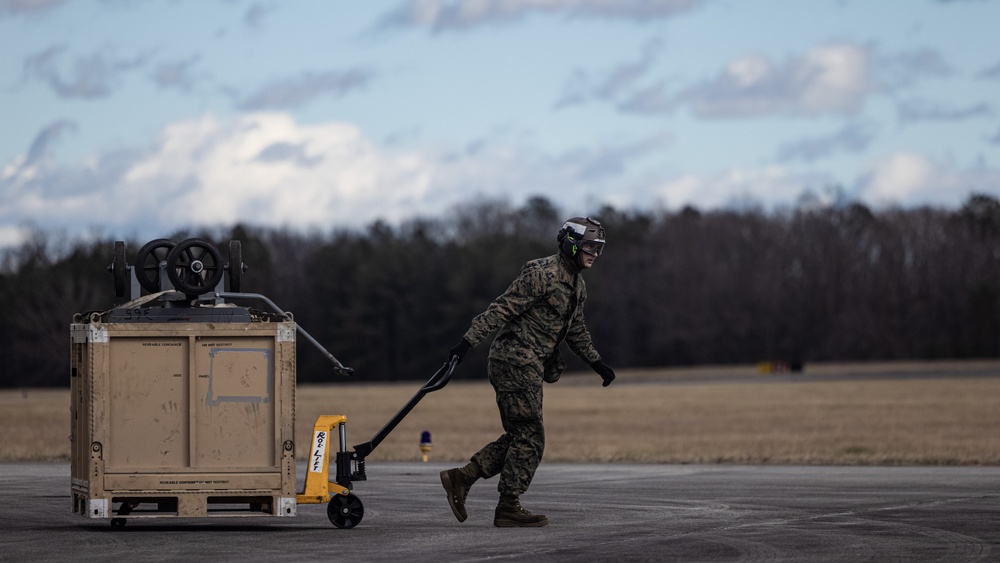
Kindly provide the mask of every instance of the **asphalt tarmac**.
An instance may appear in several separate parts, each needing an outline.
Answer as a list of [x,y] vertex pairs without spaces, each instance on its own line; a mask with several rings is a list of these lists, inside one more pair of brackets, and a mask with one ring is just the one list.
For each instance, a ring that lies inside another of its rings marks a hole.
[[5,561],[279,561],[368,561],[391,562],[514,560],[547,561],[1000,561],[1000,467],[854,467],[682,465],[543,464],[522,503],[527,509],[547,515],[551,523],[544,528],[504,529],[492,526],[496,479],[478,482],[469,496],[469,520],[459,524],[452,515],[437,475],[445,464],[368,461],[368,481],[356,483],[354,493],[364,502],[365,516],[354,529],[336,529],[327,518],[325,505],[300,505],[294,518],[135,519],[122,528],[112,528],[108,520],[88,520],[71,512],[68,463],[0,463],[0,560]]

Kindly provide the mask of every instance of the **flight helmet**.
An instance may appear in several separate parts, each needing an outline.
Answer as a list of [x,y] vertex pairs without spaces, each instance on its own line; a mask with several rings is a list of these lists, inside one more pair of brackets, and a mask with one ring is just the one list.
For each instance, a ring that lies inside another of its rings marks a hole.
[[557,236],[560,250],[566,257],[575,258],[580,252],[597,257],[602,253],[605,242],[605,230],[599,221],[588,217],[575,217],[566,221],[562,226]]

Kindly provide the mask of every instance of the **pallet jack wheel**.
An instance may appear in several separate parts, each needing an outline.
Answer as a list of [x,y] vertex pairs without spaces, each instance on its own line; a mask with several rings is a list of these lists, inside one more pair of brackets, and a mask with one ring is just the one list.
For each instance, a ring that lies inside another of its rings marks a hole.
[[113,518],[110,523],[112,528],[120,528],[125,526],[128,520],[124,518]]
[[159,274],[161,262],[165,261],[170,252],[176,246],[173,241],[166,239],[155,239],[142,246],[136,255],[136,263],[134,267],[139,284],[150,293],[155,293],[161,291],[161,286]]
[[213,290],[222,279],[224,273],[224,269],[220,253],[210,242],[201,239],[193,238],[185,240],[178,244],[172,249],[167,257],[167,274],[174,288],[190,296],[196,296]]
[[364,508],[362,503],[358,497],[353,494],[349,494],[345,496],[337,495],[333,495],[328,504],[327,513],[332,524],[339,528],[349,529],[354,527],[362,520],[364,513]]
[[114,245],[113,258],[112,264],[109,268],[113,276],[114,283],[115,297],[124,297],[125,293],[127,277],[127,268],[125,256],[125,241],[115,241]]

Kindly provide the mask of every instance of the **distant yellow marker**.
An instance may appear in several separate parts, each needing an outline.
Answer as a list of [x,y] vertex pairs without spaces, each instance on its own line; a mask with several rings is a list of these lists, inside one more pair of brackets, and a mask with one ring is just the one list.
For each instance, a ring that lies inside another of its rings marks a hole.
[[428,457],[432,447],[431,442],[431,435],[429,431],[423,431],[421,434],[420,445],[420,449],[422,456],[423,463],[428,461]]

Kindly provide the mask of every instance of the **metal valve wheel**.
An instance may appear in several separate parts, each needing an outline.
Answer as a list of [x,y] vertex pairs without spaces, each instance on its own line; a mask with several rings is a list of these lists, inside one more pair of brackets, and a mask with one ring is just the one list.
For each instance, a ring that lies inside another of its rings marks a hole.
[[196,296],[214,290],[224,275],[224,268],[220,253],[210,242],[201,239],[193,238],[183,241],[175,246],[167,256],[167,275],[174,288],[190,296]]
[[337,495],[332,495],[327,508],[328,517],[334,526],[347,529],[352,528],[362,521],[364,510],[363,504],[359,498],[353,494],[349,494],[345,496]]
[[137,253],[134,268],[137,280],[142,287],[152,293],[161,291],[160,272],[160,264],[164,262],[171,251],[177,244],[173,241],[161,238],[153,240],[143,245]]
[[229,262],[225,269],[228,271],[229,285],[229,291],[236,293],[242,292],[242,274],[247,271],[247,267],[242,261],[241,241],[237,240],[231,240],[229,244]]
[[107,268],[113,276],[115,297],[124,297],[126,287],[128,270],[125,258],[125,241],[115,241],[114,245],[113,258],[112,264]]

